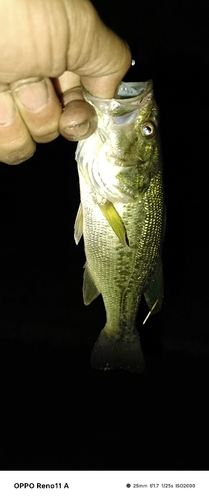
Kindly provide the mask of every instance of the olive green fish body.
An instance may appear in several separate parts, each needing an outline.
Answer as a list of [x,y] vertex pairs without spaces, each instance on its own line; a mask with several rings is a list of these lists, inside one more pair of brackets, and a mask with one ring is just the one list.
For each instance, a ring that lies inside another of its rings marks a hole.
[[157,130],[158,124],[158,111],[152,95],[152,87],[151,82],[140,84],[121,84],[122,93],[125,85],[125,93],[133,90],[142,92],[130,98],[109,100],[100,100],[88,97],[87,99],[94,105],[98,115],[98,128],[94,135],[84,141],[80,141],[77,151],[77,158],[80,184],[81,204],[75,227],[75,238],[77,243],[83,233],[86,257],[83,290],[85,304],[90,304],[101,292],[106,312],[106,323],[94,347],[91,360],[93,368],[121,368],[140,373],[144,367],[144,360],[136,325],[136,317],[142,294],[144,294],[150,310],[155,303],[154,313],[161,307],[163,295],[162,267],[161,262],[162,232],[164,209],[162,174],[159,139]]

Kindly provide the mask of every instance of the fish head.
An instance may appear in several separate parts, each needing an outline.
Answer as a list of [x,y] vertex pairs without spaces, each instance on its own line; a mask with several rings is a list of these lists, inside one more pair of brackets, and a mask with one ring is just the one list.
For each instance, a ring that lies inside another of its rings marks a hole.
[[[148,188],[152,177],[156,175],[161,167],[160,143],[159,130],[159,113],[158,108],[153,96],[151,82],[148,82],[143,94],[134,98],[126,99],[126,103],[123,102],[123,114],[113,114],[113,122],[110,133],[107,139],[107,145],[108,149],[107,158],[113,165],[121,166],[121,170],[117,175],[118,180],[124,188],[128,189],[133,198],[139,198]],[[127,112],[124,113],[124,103],[127,107]],[[130,112],[130,106],[136,108]]]
[[[82,142],[89,145],[89,154],[85,148],[87,160],[85,164],[88,179],[98,195],[112,202],[121,202],[126,203],[141,196],[148,188],[152,177],[157,174],[161,167],[160,154],[160,144],[158,127],[159,117],[158,108],[153,95],[153,85],[151,79],[147,82],[133,83],[121,82],[118,88],[114,99],[102,99],[92,96],[84,90],[84,99],[94,106],[98,120],[98,127],[92,137]],[[91,155],[94,150],[96,155]]]

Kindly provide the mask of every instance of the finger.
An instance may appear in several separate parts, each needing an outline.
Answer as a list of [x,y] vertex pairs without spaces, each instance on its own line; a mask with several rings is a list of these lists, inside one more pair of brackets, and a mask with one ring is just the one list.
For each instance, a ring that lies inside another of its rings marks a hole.
[[40,79],[36,78],[32,78],[26,80],[14,82],[11,86],[12,93],[15,101],[23,120],[35,142],[42,143],[49,142],[56,138],[59,134],[59,122],[62,110],[62,108],[51,81],[49,78]]
[[18,109],[13,99],[12,94],[8,87],[0,90],[0,161],[12,165],[18,164],[28,159],[34,154],[36,147],[18,111]]
[[60,119],[59,131],[67,140],[76,141],[89,137],[96,129],[97,125],[97,117],[94,108],[89,104],[83,100],[82,91],[80,87],[80,80],[78,76],[70,72],[65,72],[59,79],[60,89],[62,93],[62,100],[64,109]]
[[[67,15],[69,24],[69,31],[71,35],[71,42],[67,56],[67,69],[79,75],[83,86],[93,95],[102,98],[113,98],[116,90],[119,84],[131,65],[131,53],[127,44],[122,40],[103,23],[91,2],[85,1],[75,1],[73,4],[74,15],[72,17],[72,5],[68,0],[64,0]],[[82,39],[80,35],[82,32]]]

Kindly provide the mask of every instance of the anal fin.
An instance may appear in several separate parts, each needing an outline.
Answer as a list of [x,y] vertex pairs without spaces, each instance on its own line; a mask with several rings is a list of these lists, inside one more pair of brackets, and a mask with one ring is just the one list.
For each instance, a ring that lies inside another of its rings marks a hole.
[[100,295],[100,293],[97,288],[92,277],[88,267],[88,266],[87,262],[84,267],[85,267],[83,281],[83,294],[84,304],[87,305],[88,305],[95,299]]

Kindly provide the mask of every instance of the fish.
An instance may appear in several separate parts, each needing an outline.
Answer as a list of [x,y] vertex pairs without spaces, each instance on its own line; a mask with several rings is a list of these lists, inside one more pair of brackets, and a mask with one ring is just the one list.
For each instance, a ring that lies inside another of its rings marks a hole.
[[83,236],[86,261],[84,266],[83,287],[84,304],[88,305],[101,294],[106,312],[106,322],[93,348],[90,361],[92,369],[108,370],[120,368],[134,373],[142,373],[145,368],[145,360],[136,323],[138,310],[143,294],[149,309],[148,316],[159,311],[162,305],[164,293],[162,258],[162,249],[165,219],[165,210],[161,150],[159,126],[159,111],[153,93],[153,81],[149,80],[145,82],[120,82],[114,97],[110,99],[101,99],[90,94],[87,90],[83,89],[84,99],[94,107],[97,117],[97,129],[90,137],[78,142],[76,153],[80,192],[80,204],[75,222],[74,238],[77,245]]

